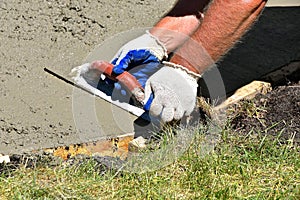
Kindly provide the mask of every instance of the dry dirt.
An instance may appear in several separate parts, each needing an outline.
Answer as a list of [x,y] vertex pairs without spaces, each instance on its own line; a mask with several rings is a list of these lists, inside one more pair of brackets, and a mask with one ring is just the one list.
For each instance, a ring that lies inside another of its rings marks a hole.
[[[260,134],[268,134],[280,139],[284,142],[289,141],[299,146],[300,142],[300,82],[296,83],[292,83],[286,86],[279,86],[269,93],[265,95],[257,95],[254,99],[249,101],[245,101],[233,106],[234,113],[234,117],[232,118],[231,125],[236,132],[246,135],[249,134],[255,135]],[[298,76],[298,81],[300,79]]]
[[16,0],[6,1],[0,0],[0,89],[0,153],[8,154],[19,153],[36,149],[81,142],[76,132],[72,112],[72,87],[61,82],[45,73],[42,68],[49,66],[54,69],[67,72],[73,67],[81,65],[90,51],[107,38],[117,33],[130,29],[151,26],[174,4],[175,0],[130,0],[126,1],[118,0],[99,0],[95,1],[89,0],[70,0],[66,1],[50,0],[30,0],[26,1]]

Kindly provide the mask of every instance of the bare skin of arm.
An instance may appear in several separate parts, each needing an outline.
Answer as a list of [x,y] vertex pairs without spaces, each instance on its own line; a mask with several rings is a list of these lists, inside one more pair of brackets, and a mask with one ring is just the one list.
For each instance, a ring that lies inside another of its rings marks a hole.
[[206,13],[203,21],[197,30],[187,42],[185,42],[183,46],[179,48],[175,55],[171,59],[170,61],[183,66],[197,73],[201,74],[215,62],[217,61],[232,48],[237,41],[241,38],[257,18],[263,9],[266,3],[264,0],[215,0],[210,6]]
[[203,17],[203,13],[205,8],[208,4],[210,0],[179,0],[169,13],[164,17],[149,31],[155,36],[165,45],[168,52],[171,52],[184,43],[198,28]]
[[[173,18],[172,22],[174,23],[178,21],[177,25],[172,25],[171,31],[175,29],[173,27],[186,27],[182,24],[189,24],[186,29],[179,29],[179,32],[186,34],[192,34],[191,38],[185,41],[181,47],[177,49],[174,56],[169,60],[174,63],[179,64],[196,73],[201,74],[215,62],[217,61],[233,47],[235,43],[239,40],[255,21],[260,14],[268,0],[214,0],[204,14],[204,18],[200,25],[199,19],[198,21],[198,26],[195,19],[198,19],[193,10],[194,15],[184,17],[179,19]],[[168,29],[169,24],[159,22],[155,27]],[[204,6],[197,10],[200,12],[206,7]],[[185,0],[187,6],[191,1]],[[159,39],[162,37],[158,34],[155,34]],[[180,42],[175,42],[178,48]],[[208,3],[205,0],[201,2]],[[162,21],[167,19],[163,18]],[[171,47],[175,49],[177,47]]]

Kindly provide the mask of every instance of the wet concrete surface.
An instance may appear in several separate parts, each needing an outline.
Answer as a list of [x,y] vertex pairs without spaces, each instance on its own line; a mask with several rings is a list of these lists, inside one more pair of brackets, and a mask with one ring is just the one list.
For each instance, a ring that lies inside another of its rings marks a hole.
[[82,140],[77,134],[72,112],[72,94],[73,88],[68,85],[57,80],[44,72],[43,68],[49,66],[60,71],[69,72],[71,68],[82,64],[90,51],[107,38],[126,30],[135,28],[151,26],[172,6],[173,1],[141,1],[137,0],[123,1],[114,0],[107,1],[27,1],[12,0],[14,1],[0,1],[0,42],[1,46],[0,53],[0,97],[0,152],[7,154],[17,153],[43,147],[51,147],[64,144],[78,143]]
[[[55,79],[42,70],[47,66],[67,74],[72,67],[81,65],[86,58],[89,52],[106,39],[120,32],[135,28],[150,27],[171,8],[175,1],[159,0],[155,1],[145,0],[130,0],[126,1],[112,0],[85,1],[81,0],[69,1],[40,0],[34,1],[26,1],[14,0],[10,1],[0,1],[0,124],[0,152],[6,154],[19,153],[37,149],[79,143],[84,139],[78,135],[74,122],[72,108],[72,96],[73,88]],[[300,14],[298,7],[296,13],[290,12],[289,20],[284,22],[286,27],[290,27],[292,31],[279,33],[278,38],[287,37],[288,41],[293,40],[290,45],[284,41],[277,43],[271,37],[268,42],[275,45],[271,48],[284,52],[287,47],[286,55],[295,50],[293,45],[299,44],[299,32],[293,32],[293,25],[298,22],[292,19]],[[283,58],[281,63],[274,64],[263,61],[265,63],[262,67],[271,65],[277,67],[299,58],[299,48],[298,52]],[[260,59],[254,56],[249,58],[248,50],[255,47],[248,48],[238,47],[243,56],[238,58],[246,57],[252,60]],[[224,60],[222,63],[227,66],[226,62],[234,63],[233,67],[242,63],[243,58],[237,63],[234,56],[231,61]],[[266,22],[267,29],[279,23],[271,19],[270,24]],[[275,54],[266,60],[278,58],[279,54]],[[276,15],[277,11],[269,11],[271,16]],[[258,43],[263,45],[265,40],[259,39]],[[230,81],[225,85],[232,85]],[[276,46],[280,43],[280,48]],[[231,90],[235,89],[228,86]],[[248,69],[247,65],[243,67]]]

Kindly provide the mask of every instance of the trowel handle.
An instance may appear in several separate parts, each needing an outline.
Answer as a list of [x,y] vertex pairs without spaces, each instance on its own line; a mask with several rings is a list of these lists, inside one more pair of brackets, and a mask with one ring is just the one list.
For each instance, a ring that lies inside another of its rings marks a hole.
[[94,69],[99,71],[105,75],[108,78],[114,81],[118,81],[121,85],[133,95],[139,103],[143,104],[144,96],[144,90],[141,85],[133,75],[126,71],[119,75],[117,75],[113,73],[113,69],[114,65],[108,62],[104,61],[94,61],[91,65],[91,69]]

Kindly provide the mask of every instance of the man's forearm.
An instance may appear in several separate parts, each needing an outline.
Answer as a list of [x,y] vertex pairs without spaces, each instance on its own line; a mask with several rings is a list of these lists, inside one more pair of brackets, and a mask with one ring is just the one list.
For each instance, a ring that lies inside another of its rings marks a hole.
[[217,61],[233,47],[236,42],[240,39],[258,17],[265,5],[267,0],[216,0],[210,4],[210,5],[201,24],[189,40],[184,43],[184,44],[171,59],[171,62],[182,65],[195,72],[202,74],[212,63]]
[[203,18],[203,12],[205,8],[210,0],[179,0],[171,11],[156,24],[150,31],[153,35],[157,37],[167,48],[168,52],[172,52],[186,41],[199,27],[201,18]]

